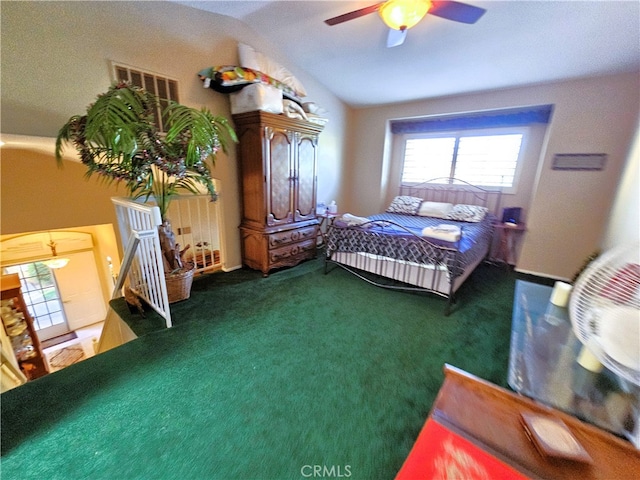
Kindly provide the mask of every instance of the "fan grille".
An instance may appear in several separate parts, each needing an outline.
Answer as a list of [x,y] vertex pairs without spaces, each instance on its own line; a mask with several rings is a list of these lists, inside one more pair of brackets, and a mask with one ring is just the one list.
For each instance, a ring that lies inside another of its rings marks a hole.
[[590,264],[580,276],[574,286],[569,305],[569,313],[574,332],[579,340],[610,370],[636,385],[640,385],[640,243],[615,248],[604,253]]

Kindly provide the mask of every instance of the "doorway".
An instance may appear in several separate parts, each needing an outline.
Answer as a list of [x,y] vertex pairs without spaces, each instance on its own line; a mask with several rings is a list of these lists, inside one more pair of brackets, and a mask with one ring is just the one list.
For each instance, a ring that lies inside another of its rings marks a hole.
[[70,253],[65,253],[65,257],[69,258],[69,263],[63,268],[54,270],[54,275],[58,286],[63,307],[68,323],[69,329],[73,331],[102,321],[106,318],[107,308],[103,296],[96,263],[96,259],[92,251],[81,251]]
[[[40,341],[44,341],[76,331],[87,357],[93,354],[93,338],[98,337],[109,306],[109,294],[113,289],[113,272],[110,268],[114,259],[115,266],[120,265],[115,233],[111,224],[76,227],[72,230],[60,230],[33,232],[0,236],[0,273],[17,273],[21,280],[25,303],[29,302],[28,310]],[[63,267],[51,270],[43,263],[52,257],[51,242],[55,243],[57,255],[70,261]],[[84,333],[89,336],[85,339],[81,338]]]
[[24,299],[30,314],[33,319],[38,338],[42,341],[103,321],[106,316],[106,307],[102,294],[95,258],[92,250],[64,254],[70,261],[64,268],[51,269],[41,262],[29,262],[3,267],[3,273],[17,273],[20,277]]

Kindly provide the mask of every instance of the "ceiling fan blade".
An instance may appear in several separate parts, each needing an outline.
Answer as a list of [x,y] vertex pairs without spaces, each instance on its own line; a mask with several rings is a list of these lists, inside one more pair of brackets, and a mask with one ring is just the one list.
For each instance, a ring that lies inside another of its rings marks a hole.
[[469,24],[475,24],[486,11],[485,9],[456,1],[448,0],[444,0],[442,1],[432,1],[432,7],[428,13],[439,17],[458,22]]
[[325,23],[331,26],[339,24],[348,21],[376,12],[379,8],[384,2],[379,2],[377,4],[334,17],[329,19],[325,20]]
[[390,48],[402,45],[404,43],[407,33],[407,29],[402,30],[398,30],[390,28],[388,33],[387,42],[387,48]]

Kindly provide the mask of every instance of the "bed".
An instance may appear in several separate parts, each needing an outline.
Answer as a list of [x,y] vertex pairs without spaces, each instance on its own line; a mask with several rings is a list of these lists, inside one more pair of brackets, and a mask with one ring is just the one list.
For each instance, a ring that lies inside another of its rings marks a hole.
[[340,266],[362,279],[380,287],[412,291],[425,291],[447,298],[444,315],[450,315],[456,292],[473,271],[489,254],[493,236],[493,225],[496,220],[495,214],[500,206],[501,191],[481,188],[456,179],[435,179],[418,185],[401,185],[399,192],[385,212],[367,217],[345,214],[335,220],[326,232],[325,273],[330,273],[332,265]]

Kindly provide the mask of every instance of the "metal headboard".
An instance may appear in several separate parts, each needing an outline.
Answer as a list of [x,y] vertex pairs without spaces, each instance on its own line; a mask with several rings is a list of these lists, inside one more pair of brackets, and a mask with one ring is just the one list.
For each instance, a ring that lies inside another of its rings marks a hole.
[[498,189],[488,189],[474,185],[460,179],[445,177],[440,177],[416,184],[401,184],[399,188],[399,195],[407,195],[421,198],[426,201],[443,202],[458,204],[466,204],[477,205],[487,207],[490,212],[497,215],[501,206],[501,200],[502,190]]

